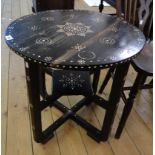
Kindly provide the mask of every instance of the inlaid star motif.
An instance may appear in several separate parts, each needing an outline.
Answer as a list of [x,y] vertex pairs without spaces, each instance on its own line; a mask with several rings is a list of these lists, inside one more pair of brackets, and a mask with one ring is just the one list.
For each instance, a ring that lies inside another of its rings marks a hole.
[[68,22],[64,25],[58,25],[56,26],[60,28],[60,29],[56,31],[58,32],[62,32],[66,34],[68,36],[72,36],[76,35],[81,36],[86,36],[87,33],[92,33],[93,32],[90,28],[90,26],[85,26],[84,24],[80,23],[68,23]]

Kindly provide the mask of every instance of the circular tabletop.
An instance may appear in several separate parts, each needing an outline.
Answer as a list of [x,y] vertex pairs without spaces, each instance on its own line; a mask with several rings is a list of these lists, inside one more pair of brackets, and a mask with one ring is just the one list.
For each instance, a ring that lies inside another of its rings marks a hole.
[[130,60],[136,56],[140,51],[143,47],[145,43],[145,38],[140,30],[124,21],[120,18],[113,16],[89,11],[71,10],[54,10],[50,11],[47,11],[22,17],[14,21],[8,26],[5,34],[5,38],[7,43],[10,48],[18,54],[23,57],[28,61],[32,61],[43,65],[58,68],[66,68],[83,69],[100,68],[104,68],[126,62]]

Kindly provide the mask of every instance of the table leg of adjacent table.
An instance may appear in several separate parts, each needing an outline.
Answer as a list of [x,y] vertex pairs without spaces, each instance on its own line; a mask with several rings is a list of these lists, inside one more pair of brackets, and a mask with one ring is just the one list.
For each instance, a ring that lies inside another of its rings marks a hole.
[[[34,139],[35,141],[40,143],[44,143],[49,140],[53,136],[53,132],[66,121],[70,119],[74,121],[81,126],[86,130],[88,135],[98,142],[102,141],[106,141],[108,139],[113,122],[117,108],[121,93],[121,90],[124,83],[124,79],[127,73],[128,68],[128,64],[118,65],[116,69],[112,86],[108,102],[99,96],[96,95],[99,78],[100,72],[100,70],[97,70],[94,74],[93,84],[93,88],[95,93],[95,95],[89,98],[85,98],[80,101],[73,106],[72,108],[68,108],[58,101],[57,100],[60,96],[55,97],[51,96],[47,96],[46,100],[44,97],[42,101],[41,102],[40,95],[44,94],[44,92],[40,88],[46,89],[42,85],[43,80],[46,80],[40,76],[41,69],[40,65],[37,64],[32,62],[26,62],[25,60],[26,78],[27,82],[28,94],[30,105],[31,120]],[[104,108],[106,111],[105,117],[103,123],[102,129],[100,130],[95,127],[89,123],[81,117],[76,113],[79,110],[84,106],[88,106],[93,102],[94,102],[102,108]],[[42,132],[41,112],[43,109],[47,107],[48,106],[53,106],[60,110],[60,111],[64,113],[64,115],[57,120],[46,129]]]
[[102,137],[103,141],[106,141],[108,139],[112,126],[115,116],[117,109],[121,94],[122,89],[124,84],[128,69],[129,65],[127,62],[126,64],[118,65],[116,68],[111,89],[110,95],[109,98],[108,105],[105,116],[103,123],[102,130]]

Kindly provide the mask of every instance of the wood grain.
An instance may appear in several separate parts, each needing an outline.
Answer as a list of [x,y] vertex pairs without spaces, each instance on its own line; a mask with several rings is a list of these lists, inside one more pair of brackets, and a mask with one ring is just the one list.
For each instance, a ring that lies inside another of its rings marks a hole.
[[5,43],[4,38],[4,32],[6,28],[10,21],[9,20],[11,17],[11,0],[4,0],[6,1],[2,1],[2,20],[2,27],[1,44],[2,45],[1,48],[2,48],[1,53],[2,58],[1,61],[1,88],[2,92],[1,97],[1,121],[2,119],[1,136],[2,136],[1,138],[2,146],[1,144],[2,149],[1,151],[2,155],[4,155],[5,154],[6,146],[7,127],[8,109],[7,105],[8,103],[8,90],[9,84],[8,79],[9,79],[8,75],[9,71],[9,54],[10,50],[9,49]]

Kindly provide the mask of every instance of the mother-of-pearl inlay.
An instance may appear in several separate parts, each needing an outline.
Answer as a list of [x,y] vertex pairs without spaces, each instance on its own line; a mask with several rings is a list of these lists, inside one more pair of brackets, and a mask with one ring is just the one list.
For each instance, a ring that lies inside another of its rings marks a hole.
[[66,34],[68,36],[78,35],[79,36],[86,36],[87,33],[92,33],[93,32],[90,28],[90,26],[85,26],[84,24],[80,23],[71,23],[67,22],[67,23],[64,24],[66,25],[57,25],[58,28],[59,26],[59,30],[56,31],[58,32],[62,32]]
[[47,37],[42,37],[37,39],[36,40],[36,44],[37,44],[40,45],[38,44],[43,45],[52,45],[54,43],[53,40]]
[[[98,68],[103,68],[128,61],[136,56],[143,46],[145,41],[145,39],[141,31],[118,18],[100,14],[95,12],[74,10],[75,11],[65,10],[55,10],[53,11],[48,11],[22,17],[12,22],[8,27],[5,34],[5,38],[7,43],[11,49],[28,61],[32,61],[44,65],[59,68],[86,69],[91,68],[89,69],[100,67]],[[119,43],[122,43],[123,38],[123,45]]]
[[96,58],[96,54],[94,52],[90,51],[82,51],[78,53],[78,57],[85,60],[90,60]]

